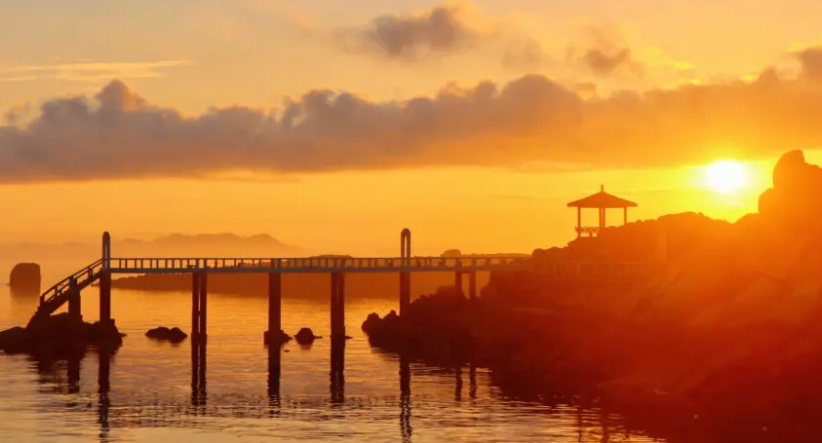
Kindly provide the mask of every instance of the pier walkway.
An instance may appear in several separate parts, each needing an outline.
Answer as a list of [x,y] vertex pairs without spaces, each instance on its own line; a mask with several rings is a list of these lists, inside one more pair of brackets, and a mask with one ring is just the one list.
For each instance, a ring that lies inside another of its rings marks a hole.
[[456,288],[463,293],[463,279],[468,276],[467,298],[474,300],[477,295],[476,276],[478,272],[530,272],[577,278],[596,278],[605,274],[633,274],[644,266],[640,263],[536,263],[528,257],[499,255],[484,257],[439,257],[411,256],[411,232],[406,229],[401,232],[400,257],[373,257],[369,258],[349,257],[269,258],[214,258],[192,257],[183,258],[131,257],[113,257],[111,253],[111,239],[108,233],[103,234],[102,258],[65,278],[45,291],[40,297],[40,302],[31,322],[52,314],[68,303],[69,315],[81,317],[81,295],[84,289],[99,281],[100,311],[100,323],[114,322],[111,316],[111,290],[112,274],[192,274],[192,340],[205,340],[207,336],[207,295],[208,275],[222,273],[263,273],[269,276],[268,294],[269,298],[268,331],[264,335],[266,342],[272,332],[276,334],[281,332],[281,274],[296,273],[330,273],[331,329],[333,338],[345,338],[345,275],[355,273],[396,273],[400,275],[399,293],[400,317],[407,310],[411,300],[411,274],[417,272],[454,272]]

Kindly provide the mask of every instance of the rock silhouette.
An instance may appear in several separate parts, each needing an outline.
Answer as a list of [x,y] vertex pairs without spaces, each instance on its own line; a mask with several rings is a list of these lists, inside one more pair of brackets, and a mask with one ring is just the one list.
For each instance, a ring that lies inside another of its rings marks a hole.
[[[531,261],[536,267],[579,260],[603,261],[640,260],[649,263],[648,272],[627,277],[571,280],[536,272],[494,272],[474,308],[439,301],[413,302],[407,318],[369,316],[363,326],[372,344],[396,350],[423,352],[427,358],[437,358],[442,349],[470,351],[472,360],[491,368],[494,380],[506,389],[519,392],[565,393],[600,399],[612,409],[646,423],[677,422],[756,442],[766,427],[769,441],[794,441],[816,434],[822,408],[815,399],[822,398],[822,386],[818,382],[822,364],[822,231],[817,222],[822,212],[822,168],[807,164],[800,150],[785,154],[774,167],[773,186],[760,197],[759,211],[732,223],[716,221],[695,213],[677,214],[605,230],[599,238],[571,242],[567,247],[535,251]],[[656,263],[659,231],[665,232],[665,263]],[[442,337],[440,345],[432,347],[432,336]]]
[[266,331],[264,334],[264,345],[282,345],[293,339],[283,331],[280,330],[275,332],[272,337],[271,331]]
[[160,327],[150,330],[145,333],[145,336],[152,339],[164,341],[168,341],[173,343],[177,343],[181,342],[186,339],[188,335],[178,328],[174,327],[170,329],[166,327]]
[[39,295],[41,287],[41,270],[39,264],[33,263],[19,263],[13,267],[10,276],[10,288],[14,294],[27,295]]
[[88,346],[93,346],[110,351],[116,350],[122,343],[123,334],[119,332],[113,322],[106,324],[98,323],[87,323],[66,313],[40,318],[31,322],[25,328],[15,327],[0,333],[0,350],[10,354],[21,353],[27,353],[38,357],[52,359],[62,359],[83,356]]
[[294,337],[299,344],[304,345],[308,345],[312,343],[316,339],[323,338],[320,336],[315,336],[313,332],[310,328],[305,327],[300,329]]

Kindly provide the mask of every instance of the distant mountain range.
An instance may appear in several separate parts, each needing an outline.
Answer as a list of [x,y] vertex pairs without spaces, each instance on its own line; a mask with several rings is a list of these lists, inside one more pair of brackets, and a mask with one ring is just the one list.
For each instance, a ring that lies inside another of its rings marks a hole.
[[244,237],[228,233],[220,234],[202,234],[194,235],[174,234],[149,241],[129,239],[113,244],[115,250],[114,255],[120,254],[130,256],[144,255],[149,254],[157,256],[186,255],[202,257],[219,256],[242,256],[246,257],[255,256],[264,257],[293,256],[297,257],[306,255],[306,251],[302,248],[286,244],[267,234],[260,234]]
[[[260,234],[244,237],[229,233],[219,234],[198,234],[194,235],[174,234],[150,240],[127,239],[120,241],[114,239],[111,253],[115,256],[150,256],[165,257],[178,256],[221,257],[236,256],[251,257],[304,256],[308,254],[304,249],[284,243],[267,234]],[[0,244],[0,260],[45,262],[53,260],[66,260],[93,261],[101,256],[101,244],[71,242],[57,243],[21,242]]]

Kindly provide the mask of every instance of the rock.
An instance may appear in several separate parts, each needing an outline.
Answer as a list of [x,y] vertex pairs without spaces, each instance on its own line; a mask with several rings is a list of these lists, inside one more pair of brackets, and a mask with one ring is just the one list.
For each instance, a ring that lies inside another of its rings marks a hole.
[[313,343],[313,340],[323,338],[320,336],[315,336],[312,330],[305,327],[300,329],[300,331],[294,336],[297,342],[302,345],[307,345]]
[[24,327],[15,327],[4,331],[0,332],[0,350],[1,350],[9,354],[14,354],[23,352],[30,347],[31,338]]
[[56,315],[39,317],[35,316],[25,328],[17,327],[0,333],[0,348],[7,353],[27,353],[39,358],[48,359],[65,359],[82,357],[85,353],[88,346],[93,346],[110,351],[116,350],[122,343],[122,338],[113,321],[104,325],[99,323],[91,324],[83,321],[66,313]]
[[768,219],[777,222],[788,229],[801,228],[805,230],[819,230],[818,224],[807,222],[822,216],[822,209],[818,204],[818,199],[822,192],[822,168],[807,163],[802,151],[797,150],[784,154],[777,163],[773,172],[773,186],[761,195],[759,201],[759,212]]
[[281,345],[293,339],[283,331],[280,330],[275,333],[272,338],[271,331],[266,331],[264,334],[264,344],[267,345],[275,344],[277,345]]
[[369,335],[376,332],[374,331],[381,327],[382,321],[381,317],[376,313],[372,313],[368,315],[368,316],[361,326],[362,331]]
[[10,286],[13,293],[23,295],[39,295],[41,287],[41,277],[40,266],[35,263],[18,263],[12,270],[10,276]]
[[177,343],[181,342],[187,338],[187,334],[183,332],[183,331],[176,327],[170,329],[162,326],[157,328],[149,330],[145,335],[147,337],[152,339],[164,341],[168,341],[173,343]]

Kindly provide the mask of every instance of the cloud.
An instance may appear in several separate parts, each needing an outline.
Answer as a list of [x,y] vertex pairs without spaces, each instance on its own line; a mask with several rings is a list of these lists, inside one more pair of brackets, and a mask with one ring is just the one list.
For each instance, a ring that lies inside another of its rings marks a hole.
[[822,82],[822,47],[810,47],[797,52],[795,54],[801,65],[803,74],[806,79],[815,82]]
[[32,81],[46,78],[70,81],[90,81],[109,80],[113,78],[127,79],[142,78],[152,78],[163,77],[167,69],[186,66],[194,63],[188,60],[164,60],[148,62],[106,62],[84,61],[46,65],[38,65],[20,66],[0,71],[0,82]]
[[[465,165],[522,169],[530,164],[562,164],[561,170],[659,167],[707,162],[728,154],[744,157],[770,156],[790,149],[822,147],[822,88],[816,80],[817,59],[800,56],[800,74],[788,77],[768,68],[754,81],[729,81],[680,86],[675,89],[619,92],[609,96],[584,99],[574,89],[596,95],[591,84],[569,89],[544,76],[528,75],[501,86],[487,81],[465,89],[450,84],[431,97],[417,97],[402,101],[371,101],[351,93],[314,89],[270,112],[246,107],[215,108],[201,115],[188,116],[172,108],[154,105],[119,81],[111,82],[94,97],[62,97],[44,103],[28,124],[14,124],[14,118],[0,128],[0,182],[12,182],[112,178],[206,176],[232,171],[256,171],[269,174]],[[721,149],[735,147],[733,152]]]
[[522,69],[529,70],[538,70],[543,68],[550,60],[540,43],[536,40],[528,37],[509,40],[507,44],[502,61],[503,68],[514,70],[518,70]]
[[646,68],[644,63],[635,59],[631,49],[623,42],[623,38],[618,28],[610,25],[592,25],[584,28],[582,42],[568,47],[566,56],[569,62],[583,66],[596,75],[601,76],[610,76],[616,74],[628,74],[636,76],[644,75]]
[[460,52],[490,37],[480,30],[477,21],[478,13],[470,3],[462,2],[438,6],[412,14],[402,15],[384,15],[376,18],[366,26],[355,28],[339,28],[334,34],[334,38],[337,43],[351,52],[364,52],[392,60],[415,61],[435,58]]

